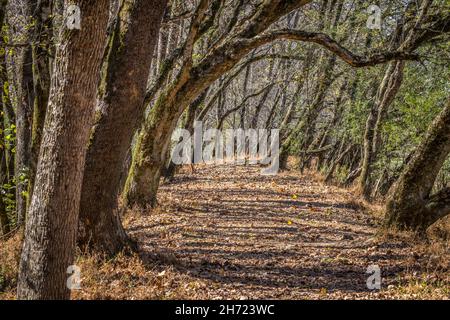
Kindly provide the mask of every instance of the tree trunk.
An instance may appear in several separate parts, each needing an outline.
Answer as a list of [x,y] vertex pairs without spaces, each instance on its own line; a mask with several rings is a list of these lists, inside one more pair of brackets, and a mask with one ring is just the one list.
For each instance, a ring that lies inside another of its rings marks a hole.
[[376,115],[377,111],[375,106],[371,106],[368,117],[366,123],[364,135],[363,150],[363,154],[362,165],[359,180],[358,182],[359,186],[359,191],[364,198],[368,200],[370,193],[370,171],[373,161],[373,147],[374,129],[376,122]]
[[[5,98],[4,95],[4,85],[7,80],[6,71],[5,58],[5,54],[4,50],[1,50],[0,55],[0,106],[1,106],[0,110],[3,111],[4,109]],[[0,195],[0,236],[9,233],[9,221],[6,210],[5,204],[3,199],[3,195]],[[7,171],[6,158],[6,154],[3,141],[0,142],[2,147],[0,159],[0,187],[2,187],[8,175]],[[6,14],[6,8],[7,0],[0,0],[0,28],[3,28]],[[4,116],[0,116],[1,123],[0,124],[1,131],[4,132]],[[4,42],[2,36],[0,39],[0,48],[4,49]],[[3,133],[0,136],[3,140]]]
[[6,211],[5,205],[3,199],[4,198],[0,198],[0,236],[6,235],[9,231],[9,220]]
[[336,168],[341,162],[346,155],[352,150],[353,146],[353,144],[350,144],[346,149],[339,154],[338,155],[338,156],[332,163],[324,181],[326,184],[330,183],[333,177],[333,174]]
[[[1,195],[0,196],[0,236],[7,234],[10,230],[10,224],[8,216],[6,209],[6,203],[5,203],[3,194]],[[7,172],[6,157],[4,153],[2,152],[0,159],[0,185],[3,189],[3,185],[7,182]],[[3,125],[0,125],[0,129],[1,127],[3,130]]]
[[[139,134],[133,155],[133,158],[128,177],[124,189],[123,196],[124,206],[131,207],[135,205],[142,209],[156,205],[156,193],[158,188],[162,170],[166,162],[167,151],[169,147],[170,137],[176,125],[177,121],[184,109],[184,106],[180,107],[178,103],[168,101],[168,98],[164,93],[158,100],[150,112],[149,116]],[[171,110],[170,112],[164,111],[165,108]]]
[[450,204],[448,190],[444,190],[433,196],[430,195],[438,174],[450,152],[450,99],[439,116],[435,119],[422,143],[417,148],[412,158],[395,184],[387,203],[386,210],[386,222],[387,226],[401,229],[423,231],[432,224],[441,218],[450,213]]
[[[92,118],[101,60],[105,48],[106,30],[109,13],[109,0],[87,0],[78,2],[82,13],[82,23],[81,30],[68,30],[64,24],[60,32],[60,42],[57,48],[48,108],[48,113],[46,118],[36,177],[36,182],[27,218],[24,244],[20,262],[20,268],[18,280],[18,299],[70,299],[70,292],[66,285],[68,267],[72,265],[76,239],[82,179],[90,125]],[[67,0],[64,7],[67,8],[72,2]]]
[[365,199],[369,200],[371,193],[371,183],[372,167],[376,160],[381,138],[381,127],[388,109],[394,100],[401,86],[403,79],[404,61],[397,61],[389,64],[382,82],[377,92],[375,104],[371,109],[370,113],[367,120],[364,139],[364,154],[361,175],[359,180],[361,193]]
[[[7,234],[10,230],[10,224],[6,209],[6,204],[5,204],[3,195],[4,194],[0,195],[0,236]],[[6,157],[4,153],[2,152],[0,159],[0,185],[2,189],[4,184],[7,180],[7,174]],[[3,125],[0,125],[0,128],[3,129]]]
[[[186,112],[186,118],[184,126],[184,129],[189,131],[193,137],[194,129],[194,124],[196,117],[196,112],[204,102],[207,96],[208,90],[205,90],[188,108]],[[163,173],[164,179],[167,181],[171,181],[175,174],[177,166],[172,160],[171,162],[171,157],[170,148],[168,148],[167,153],[166,159],[167,158],[165,169]]]
[[[30,43],[24,48],[20,58],[22,60],[21,65],[21,72],[19,80],[20,86],[18,89],[18,99],[16,111],[16,143],[15,164],[16,186],[16,204],[17,224],[20,225],[24,224],[27,205],[28,180],[30,176],[31,162],[31,150],[32,122],[34,98],[33,69],[32,47]],[[26,40],[31,42],[31,35],[28,35]],[[34,31],[29,30],[30,34]]]
[[162,27],[159,32],[158,44],[157,48],[157,52],[155,64],[155,68],[153,76],[156,80],[162,68],[162,63],[166,56],[168,35],[167,37],[168,30],[167,27]]
[[122,226],[117,206],[117,198],[120,187],[120,178],[124,162],[135,131],[142,120],[144,111],[143,104],[147,80],[149,76],[151,60],[157,40],[159,28],[167,0],[150,1],[146,0],[131,0],[119,11],[116,29],[111,37],[108,57],[103,67],[102,85],[100,89],[95,122],[91,134],[84,175],[80,209],[80,242],[93,248],[111,255],[120,251],[127,242],[127,238]]
[[[251,81],[252,77],[252,66],[250,65],[246,67],[246,69],[245,74],[243,82],[243,95],[244,97],[248,95],[247,92],[248,92],[249,82]],[[241,129],[245,129],[245,120],[246,116],[247,106],[248,105],[244,104],[240,111],[240,118],[239,116],[240,122],[240,127]]]
[[50,90],[51,81],[50,68],[50,60],[49,53],[52,49],[50,42],[52,39],[52,15],[50,14],[52,9],[52,0],[45,0],[37,3],[38,7],[34,8],[34,16],[36,32],[35,33],[39,38],[39,45],[33,45],[33,73],[34,99],[31,140],[31,153],[30,170],[28,190],[28,205],[31,200],[38,160],[44,125]]

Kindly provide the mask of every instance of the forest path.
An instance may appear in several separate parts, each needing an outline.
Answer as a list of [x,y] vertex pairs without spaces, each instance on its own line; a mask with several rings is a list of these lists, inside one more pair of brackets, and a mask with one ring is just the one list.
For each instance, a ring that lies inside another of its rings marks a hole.
[[[302,175],[298,172],[284,172],[274,176],[260,175],[260,168],[249,166],[200,166],[194,174],[178,174],[173,182],[162,185],[158,199],[160,206],[149,215],[136,217],[127,222],[127,230],[139,243],[142,256],[152,265],[156,263],[176,277],[183,277],[183,283],[190,283],[194,289],[187,295],[180,298],[207,299],[275,299],[383,297],[387,293],[388,284],[397,282],[399,273],[409,267],[407,262],[411,254],[407,244],[397,240],[380,241],[376,234],[376,219],[357,206],[350,191],[331,186],[325,186],[310,175]],[[375,264],[382,268],[383,291],[374,293],[367,289],[367,266]],[[162,270],[161,277],[167,273]]]

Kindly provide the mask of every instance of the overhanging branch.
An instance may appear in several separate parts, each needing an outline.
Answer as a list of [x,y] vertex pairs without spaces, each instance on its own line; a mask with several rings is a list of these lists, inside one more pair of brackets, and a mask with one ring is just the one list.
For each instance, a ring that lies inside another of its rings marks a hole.
[[264,33],[249,40],[246,39],[241,41],[246,42],[243,46],[257,47],[280,39],[315,43],[320,45],[336,55],[351,66],[356,67],[365,67],[385,63],[394,60],[419,60],[419,55],[402,51],[390,51],[371,54],[367,56],[363,56],[355,54],[327,35],[323,33],[317,33],[298,30],[283,29]]

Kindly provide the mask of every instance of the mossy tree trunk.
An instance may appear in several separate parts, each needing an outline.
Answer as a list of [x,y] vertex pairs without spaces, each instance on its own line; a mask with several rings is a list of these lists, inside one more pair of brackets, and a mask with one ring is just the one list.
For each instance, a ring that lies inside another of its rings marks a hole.
[[146,85],[150,71],[151,59],[157,42],[159,28],[166,5],[166,0],[151,1],[145,0],[127,0],[122,3],[115,26],[114,31],[110,38],[107,58],[103,66],[101,85],[99,92],[95,123],[91,132],[83,182],[80,210],[80,244],[88,245],[93,249],[112,255],[121,250],[128,241],[122,226],[117,206],[117,198],[120,187],[120,178],[124,162],[135,131],[142,120]]
[[16,141],[15,164],[16,186],[16,206],[17,224],[22,225],[25,219],[27,204],[28,180],[30,176],[31,162],[32,119],[35,94],[34,92],[33,69],[33,49],[31,43],[35,34],[35,29],[33,25],[32,14],[34,7],[29,1],[24,2],[24,14],[28,28],[24,32],[24,37],[27,44],[21,51],[19,55],[20,64],[19,71],[19,85],[17,89],[16,120]]
[[39,45],[33,44],[32,48],[34,100],[31,139],[31,152],[30,169],[28,189],[28,204],[31,199],[35,176],[37,168],[39,153],[42,137],[47,106],[49,97],[51,80],[50,69],[50,52],[54,49],[51,43],[53,34],[52,31],[52,0],[43,0],[36,3],[34,10],[35,28],[35,34],[39,41]]
[[[142,209],[156,205],[156,194],[163,168],[166,164],[167,150],[169,148],[170,136],[175,127],[184,106],[177,105],[175,101],[169,102],[169,97],[165,96],[161,96],[155,106],[153,107],[145,124],[140,131],[133,154],[133,158],[128,178],[125,184],[123,195],[124,205],[131,207],[136,205]],[[168,108],[172,109],[169,113]]]
[[370,196],[372,193],[372,185],[371,178],[374,164],[376,160],[378,151],[380,144],[381,127],[388,109],[394,100],[400,89],[403,79],[403,72],[405,65],[405,61],[399,61],[395,62],[391,62],[388,66],[382,81],[377,92],[374,105],[372,104],[366,124],[363,149],[363,158],[359,185],[361,194],[366,200],[370,200]]
[[430,195],[439,172],[448,156],[450,152],[450,100],[448,100],[446,106],[432,124],[426,136],[423,141],[416,150],[410,161],[393,187],[386,208],[386,226],[408,230],[423,231],[436,221],[450,213],[450,191],[448,188],[441,191],[434,195]]
[[[4,96],[4,86],[7,81],[5,58],[5,51],[0,52],[0,106],[1,106],[0,110],[4,113],[4,104],[6,100]],[[6,210],[5,204],[3,200],[3,196],[1,194],[0,199],[0,236],[5,234],[9,232],[9,221]],[[3,187],[3,185],[8,176],[6,160],[6,154],[3,141],[0,141],[1,148],[0,159],[0,187]],[[0,0],[0,28],[4,28],[3,27],[5,21],[7,0]],[[2,115],[1,117],[0,128],[3,133],[4,131],[4,120]],[[4,44],[3,38],[0,38],[0,47],[3,48]],[[3,139],[3,135],[0,135],[1,139]]]

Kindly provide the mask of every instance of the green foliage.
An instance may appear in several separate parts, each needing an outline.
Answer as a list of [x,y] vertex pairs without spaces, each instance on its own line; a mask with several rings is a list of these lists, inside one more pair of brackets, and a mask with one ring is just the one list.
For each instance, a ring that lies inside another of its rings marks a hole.
[[[6,164],[6,172],[2,172],[0,184],[0,196],[11,228],[15,227],[17,222],[16,215],[16,184],[17,186],[16,178],[13,174],[9,172],[9,167],[14,165],[14,156],[16,149],[16,133],[17,129],[15,124],[10,122],[10,120],[2,110],[0,113],[0,160]],[[9,86],[7,82],[3,86],[3,104],[8,103],[9,93]],[[25,174],[18,177],[24,183],[28,181],[28,177]]]
[[[382,129],[383,149],[380,155],[380,158],[376,166],[380,169],[387,167],[391,170],[394,171],[400,167],[406,157],[414,151],[417,146],[422,140],[428,128],[434,119],[439,113],[450,92],[450,86],[447,80],[450,75],[450,70],[441,68],[437,66],[430,66],[434,67],[432,72],[426,72],[423,66],[416,66],[412,65],[406,69],[402,88],[395,100]],[[442,169],[449,173],[448,168]]]
[[[16,127],[14,124],[10,124],[9,126],[3,129],[0,128],[0,139],[1,137],[0,144],[0,150],[7,150],[14,154],[15,153],[16,137]],[[3,115],[2,111],[0,114]]]
[[15,197],[16,187],[16,183],[15,179],[12,179],[10,183],[6,183],[1,186],[0,185],[0,190],[3,203],[4,203],[5,209],[9,222],[10,227],[13,228],[15,227],[17,223],[16,214],[16,202]]

